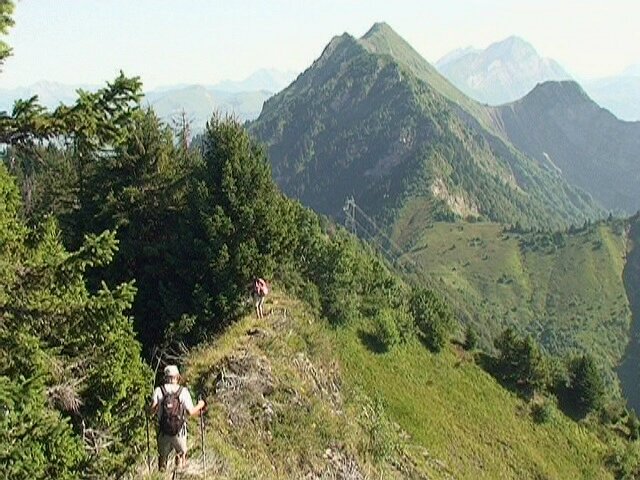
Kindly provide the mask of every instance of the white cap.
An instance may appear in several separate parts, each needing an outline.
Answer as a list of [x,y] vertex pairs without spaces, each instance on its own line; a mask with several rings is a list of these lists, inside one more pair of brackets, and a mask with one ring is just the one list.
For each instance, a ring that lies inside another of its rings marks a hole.
[[175,377],[179,376],[179,371],[177,366],[175,365],[169,365],[165,367],[164,371],[164,375],[167,377]]

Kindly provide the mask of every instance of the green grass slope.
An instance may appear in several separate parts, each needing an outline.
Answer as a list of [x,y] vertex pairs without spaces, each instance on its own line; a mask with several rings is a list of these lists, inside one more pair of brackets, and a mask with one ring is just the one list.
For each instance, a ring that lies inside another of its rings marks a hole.
[[[407,209],[401,217],[394,234],[396,240],[409,246],[408,258],[426,280],[430,281],[448,296],[467,320],[475,325],[487,344],[508,325],[522,332],[531,332],[551,354],[590,351],[612,372],[620,360],[628,342],[631,314],[623,280],[627,240],[622,223],[600,223],[573,233],[506,233],[500,225],[489,223],[432,223],[421,209]],[[422,226],[423,235],[409,244],[410,232],[416,232],[416,225]]]
[[452,350],[435,356],[418,343],[413,343],[387,354],[379,355],[366,348],[351,331],[349,335],[340,335],[340,350],[347,381],[362,387],[368,395],[378,395],[384,399],[387,414],[407,432],[412,443],[427,448],[432,456],[442,460],[445,471],[455,478],[558,478],[608,478],[600,462],[607,449],[588,431],[555,411],[553,420],[549,424],[539,425],[532,421],[527,403],[500,387],[495,380],[473,363],[468,354]]
[[[368,320],[334,329],[311,313],[303,305],[276,291],[266,306],[270,313],[264,321],[247,316],[210,344],[190,353],[186,361],[186,377],[193,390],[205,391],[211,403],[207,416],[206,448],[207,476],[223,479],[317,479],[414,478],[418,479],[537,478],[613,478],[602,465],[608,448],[587,429],[554,410],[551,421],[537,425],[531,418],[528,403],[506,390],[474,363],[471,356],[452,347],[436,356],[415,341],[387,353],[377,353],[372,343]],[[191,427],[192,456],[188,467],[176,478],[201,478],[204,471],[195,421]]]

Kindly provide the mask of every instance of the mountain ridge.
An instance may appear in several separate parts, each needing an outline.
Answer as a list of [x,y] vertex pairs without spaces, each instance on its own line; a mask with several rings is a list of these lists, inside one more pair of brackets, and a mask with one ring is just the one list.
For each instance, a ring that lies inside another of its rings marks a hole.
[[549,81],[538,85],[527,95],[521,99],[492,109],[496,127],[518,148],[543,165],[554,165],[568,181],[589,192],[607,209],[632,214],[640,208],[640,195],[636,187],[640,172],[638,157],[640,153],[640,122],[628,122],[620,120],[611,113],[594,102],[580,85],[572,81],[553,82]]
[[319,57],[287,88],[267,101],[259,118],[250,125],[250,131],[268,146],[274,177],[284,191],[323,213],[338,216],[346,196],[353,195],[375,216],[396,208],[406,195],[417,195],[436,200],[440,214],[478,217],[484,215],[505,221],[535,223],[533,211],[557,225],[593,214],[598,210],[583,192],[576,192],[558,176],[541,168],[503,139],[488,110],[462,94],[442,76],[387,24],[377,23],[360,40],[346,34],[332,38]]
[[276,93],[286,87],[297,75],[293,70],[281,70],[269,68],[262,68],[252,73],[242,80],[224,80],[211,86],[212,89],[230,92],[239,92],[264,90]]
[[584,87],[592,98],[600,105],[609,110],[622,120],[629,121],[640,121],[640,74],[634,75],[632,71],[620,75],[584,81]]
[[[258,116],[265,100],[288,85],[296,72],[271,69],[261,69],[254,72],[246,78],[238,81],[227,80],[213,84],[203,84],[199,83],[187,84],[166,85],[146,91],[144,101],[146,105],[155,109],[157,114],[170,125],[174,117],[184,112],[193,123],[192,127],[194,131],[200,131],[211,117],[214,111],[235,115],[243,121],[254,119]],[[41,80],[25,87],[8,88],[0,89],[0,110],[11,111],[16,100],[29,98],[38,94],[40,104],[52,110],[61,104],[70,104],[76,101],[78,89],[94,91],[101,87],[97,85],[70,85],[57,82]]]

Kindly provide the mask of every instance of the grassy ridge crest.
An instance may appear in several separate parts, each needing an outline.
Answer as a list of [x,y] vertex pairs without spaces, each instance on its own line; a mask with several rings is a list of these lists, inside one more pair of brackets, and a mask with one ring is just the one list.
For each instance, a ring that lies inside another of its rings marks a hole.
[[[191,386],[210,392],[212,403],[208,414],[206,442],[208,473],[222,479],[257,478],[273,479],[296,478],[415,478],[419,479],[482,478],[613,478],[603,465],[608,448],[590,430],[554,411],[552,420],[542,425],[532,421],[529,403],[506,390],[474,363],[471,355],[452,346],[434,356],[416,340],[385,354],[374,351],[368,341],[372,325],[366,318],[346,326],[332,328],[305,305],[276,289],[268,305],[270,313],[263,322],[247,316],[214,341],[190,353],[186,373]],[[201,457],[193,456],[186,479],[200,475]]]

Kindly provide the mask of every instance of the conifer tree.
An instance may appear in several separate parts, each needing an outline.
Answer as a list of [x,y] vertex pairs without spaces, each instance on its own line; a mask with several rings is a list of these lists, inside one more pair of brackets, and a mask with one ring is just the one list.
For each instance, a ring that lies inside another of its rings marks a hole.
[[248,135],[236,120],[213,115],[202,138],[203,161],[195,170],[190,181],[187,219],[189,224],[184,226],[190,234],[184,246],[190,250],[191,258],[188,267],[196,280],[193,288],[194,312],[199,318],[199,323],[206,328],[218,328],[223,318],[232,318],[242,311],[248,285],[253,276],[271,277],[278,263],[285,263],[291,260],[291,254],[295,249],[296,236],[291,234],[292,227],[286,203],[273,182],[269,165],[263,150]]
[[[109,232],[87,237],[79,251],[68,253],[62,245],[56,222],[52,218],[35,230],[28,229],[19,218],[20,202],[17,190],[5,168],[0,166],[0,280],[0,383],[4,386],[2,400],[3,444],[13,448],[2,449],[0,462],[13,472],[12,478],[75,478],[79,476],[105,478],[122,475],[137,457],[144,424],[141,414],[149,373],[141,360],[139,344],[134,338],[131,320],[124,312],[130,307],[135,290],[130,282],[112,289],[103,283],[95,293],[88,290],[85,281],[86,269],[110,262],[116,250],[115,236]],[[25,420],[33,433],[24,434]]]
[[161,343],[163,330],[174,320],[189,311],[193,271],[188,271],[190,251],[184,247],[183,238],[189,238],[189,233],[180,229],[185,209],[186,180],[199,158],[195,153],[181,145],[175,146],[172,133],[151,110],[132,112],[131,123],[124,137],[109,156],[93,163],[88,171],[87,186],[91,193],[81,211],[75,213],[87,219],[85,227],[90,233],[98,233],[106,229],[116,229],[119,242],[119,250],[113,262],[98,275],[105,275],[112,283],[120,283],[132,278],[136,280],[137,293],[133,308],[138,334],[146,347]]
[[584,415],[599,408],[603,405],[605,394],[605,387],[603,379],[592,355],[588,354],[584,354],[570,361],[568,370],[569,376],[569,387],[568,391],[570,399],[577,409],[580,414]]
[[506,382],[527,392],[541,391],[545,389],[549,382],[549,368],[545,357],[541,351],[539,346],[530,335],[521,339],[512,328],[506,328],[495,341],[494,344],[499,353],[497,360],[498,373]]
[[421,288],[416,288],[412,293],[410,304],[413,317],[422,339],[431,351],[438,352],[442,350],[450,338],[454,327],[455,323],[452,313],[447,304],[442,301],[434,292]]

